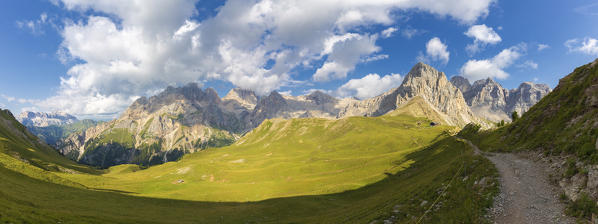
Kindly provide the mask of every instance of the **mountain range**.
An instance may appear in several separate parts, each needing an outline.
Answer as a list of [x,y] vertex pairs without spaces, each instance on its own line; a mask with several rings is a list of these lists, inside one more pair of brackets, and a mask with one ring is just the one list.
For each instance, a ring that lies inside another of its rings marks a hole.
[[[461,127],[469,123],[476,123],[488,128],[492,126],[487,120],[488,116],[476,116],[477,107],[473,111],[468,104],[473,98],[464,97],[460,89],[470,88],[466,95],[478,89],[478,81],[471,88],[466,85],[455,85],[447,79],[445,74],[424,63],[417,63],[405,77],[401,85],[375,97],[363,100],[352,98],[339,99],[320,91],[315,91],[307,95],[297,96],[283,95],[275,91],[266,96],[259,96],[252,91],[235,88],[221,99],[213,88],[203,90],[194,82],[181,87],[168,87],[162,93],[148,98],[142,97],[135,101],[119,118],[71,135],[56,144],[59,152],[74,160],[93,166],[104,167],[126,163],[153,165],[175,160],[185,154],[211,147],[218,147],[231,144],[241,136],[259,125],[267,119],[280,118],[284,119],[313,117],[317,118],[336,119],[352,116],[380,116],[407,104],[415,97],[421,100],[418,105],[426,104],[428,114],[434,114],[435,123]],[[477,105],[491,104],[491,100],[477,102]]]
[[520,115],[524,113],[541,99],[548,94],[551,90],[546,84],[536,84],[529,82],[521,83],[518,88],[509,90],[504,88],[497,82],[490,78],[478,80],[471,84],[466,78],[459,76],[452,76],[451,83],[455,86],[460,89],[468,105],[475,114],[479,116],[494,122],[498,122],[502,120],[507,121],[511,121],[511,113],[516,112]]
[[54,112],[50,113],[40,112],[33,112],[25,111],[15,117],[16,119],[24,125],[33,134],[51,146],[56,147],[58,142],[63,139],[74,133],[83,131],[90,127],[96,126],[100,122],[89,119],[79,120],[74,116],[64,112]]

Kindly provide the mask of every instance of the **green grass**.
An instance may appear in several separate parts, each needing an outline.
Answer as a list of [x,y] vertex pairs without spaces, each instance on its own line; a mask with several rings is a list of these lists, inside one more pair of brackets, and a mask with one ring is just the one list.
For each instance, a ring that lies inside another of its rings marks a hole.
[[[491,163],[482,157],[476,156],[466,144],[448,135],[450,127],[443,126],[429,127],[426,119],[407,116],[384,116],[373,118],[356,117],[340,120],[310,119],[269,120],[231,146],[211,149],[185,156],[182,160],[142,169],[135,165],[121,165],[99,172],[65,159],[52,151],[37,151],[30,139],[0,135],[1,148],[0,159],[0,222],[15,223],[338,223],[381,223],[385,220],[401,223],[413,223],[420,220],[424,223],[484,223],[485,209],[492,205],[492,200],[498,191],[497,174]],[[64,167],[69,167],[80,174],[64,173]],[[29,161],[40,161],[40,166]]]
[[[110,171],[102,176],[81,174],[60,174],[63,176],[90,187],[132,192],[137,195],[153,197],[208,201],[256,201],[270,198],[334,193],[357,188],[379,181],[385,177],[385,173],[393,174],[408,167],[414,161],[406,160],[405,156],[431,144],[450,128],[445,126],[429,127],[425,120],[406,116],[385,116],[376,118],[355,117],[339,120],[313,119],[269,120],[231,146],[220,148],[214,148],[187,155],[181,160],[152,167],[135,172],[114,174]],[[418,126],[417,122],[425,125]]]
[[0,111],[0,153],[4,154],[17,159],[17,161],[26,161],[26,163],[30,165],[46,171],[56,171],[79,172],[96,174],[98,171],[86,166],[74,162],[62,156],[49,146],[43,143],[35,136],[27,131],[25,127],[17,121],[14,118],[8,111]]
[[592,98],[598,94],[598,66],[592,66],[588,64],[578,68],[571,74],[561,79],[558,86],[516,121],[494,130],[486,131],[470,135],[471,139],[481,148],[490,151],[511,151],[540,149],[546,153],[558,155],[562,153],[576,156],[582,160],[594,164],[598,164],[598,151],[593,148],[598,137],[598,105],[592,105]]
[[[0,166],[0,221],[15,223],[35,222],[66,223],[370,223],[373,219],[380,223],[386,219],[399,223],[412,223],[421,218],[423,223],[483,223],[487,221],[483,219],[484,210],[492,204],[492,198],[497,193],[496,172],[490,162],[479,156],[474,156],[471,150],[465,144],[450,137],[443,137],[440,141],[425,149],[408,155],[404,158],[413,162],[410,167],[397,174],[391,174],[376,183],[353,190],[333,194],[279,198],[255,202],[203,202],[140,197],[105,191],[94,191],[54,184],[34,179]],[[131,172],[132,165],[111,168],[111,172]],[[490,180],[484,185],[474,183],[488,176]],[[440,195],[445,186],[449,186],[442,198]],[[437,208],[431,204],[438,199]],[[430,213],[423,215],[431,207]],[[421,207],[423,201],[429,202]]]

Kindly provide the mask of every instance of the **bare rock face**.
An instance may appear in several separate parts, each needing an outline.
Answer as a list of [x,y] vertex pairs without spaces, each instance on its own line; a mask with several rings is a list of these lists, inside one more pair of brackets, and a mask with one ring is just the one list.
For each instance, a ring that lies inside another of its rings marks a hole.
[[337,117],[339,118],[353,116],[366,116],[370,117],[382,115],[397,108],[396,103],[397,89],[399,88],[394,88],[378,96],[369,99],[361,100],[350,98],[343,99],[339,102],[338,107],[341,108]]
[[185,153],[193,152],[208,147],[213,147],[231,144],[246,127],[235,113],[226,110],[216,92],[212,89],[201,90],[195,83],[180,88],[168,87],[164,92],[149,98],[142,97],[136,101],[117,119],[88,129],[84,132],[73,134],[60,143],[59,151],[64,155],[79,162],[95,166],[104,167],[126,163],[150,165],[176,160]]
[[78,119],[72,115],[62,112],[51,112],[53,113],[36,112],[24,111],[15,118],[24,125],[30,127],[47,127],[53,125],[57,126],[66,124],[70,124],[74,123],[78,121]]
[[307,95],[299,96],[284,96],[275,91],[266,97],[260,99],[257,105],[250,115],[250,122],[253,127],[257,127],[264,119],[278,118],[282,118],[286,119],[293,118],[317,117],[324,118],[335,118],[339,112],[337,105],[339,100],[331,96],[320,91],[313,92]]
[[468,92],[471,88],[472,86],[468,79],[465,78],[461,76],[453,76],[450,81],[453,85],[459,89],[462,93],[464,93]]
[[507,102],[509,95],[509,91],[504,88],[499,84],[489,77],[488,79],[475,81],[470,91],[464,93],[464,95],[468,104],[476,114],[489,120],[497,122],[501,120],[510,120],[509,116],[507,113]]
[[529,82],[522,83],[518,88],[510,90],[505,89],[501,85],[490,78],[479,80],[469,87],[464,83],[468,83],[467,79],[459,76],[455,76],[450,80],[454,85],[459,86],[467,103],[476,115],[491,121],[498,122],[502,120],[509,121],[511,120],[510,116],[514,110],[521,115],[538,102],[551,91],[547,85],[543,84],[536,84]]
[[238,88],[234,88],[230,90],[230,91],[226,96],[222,98],[222,101],[227,103],[227,105],[229,104],[234,106],[231,107],[235,107],[238,106],[250,111],[254,109],[257,103],[258,99],[257,95],[253,91],[249,90],[246,90]]
[[514,111],[518,112],[518,114],[522,114],[529,110],[532,106],[538,102],[551,91],[547,85],[543,84],[536,84],[529,82],[523,82],[517,89],[509,90],[509,97],[507,103],[507,111],[513,112]]
[[416,96],[420,96],[426,100],[440,112],[446,116],[445,124],[462,127],[469,123],[483,123],[483,121],[475,116],[467,105],[461,91],[449,82],[444,73],[438,71],[432,67],[423,63],[417,63],[411,70],[404,79],[402,84],[397,90],[397,96],[396,105],[399,106],[406,103]]
[[460,90],[448,81],[445,74],[424,63],[417,63],[405,77],[401,86],[391,90],[376,97],[360,101],[353,99],[344,99],[339,102],[341,109],[338,117],[355,116],[380,116],[401,107],[407,103],[412,99],[419,96],[432,106],[434,110],[439,112],[444,120],[436,122],[462,127],[471,122],[478,123],[487,128],[488,124],[474,115],[467,105]]

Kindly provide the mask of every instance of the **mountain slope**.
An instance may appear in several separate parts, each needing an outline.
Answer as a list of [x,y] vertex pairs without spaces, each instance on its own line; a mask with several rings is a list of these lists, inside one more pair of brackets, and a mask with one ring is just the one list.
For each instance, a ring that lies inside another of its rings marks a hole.
[[576,68],[574,72],[561,79],[557,87],[535,105],[517,121],[506,127],[498,130],[494,135],[499,135],[503,144],[499,145],[517,149],[536,149],[553,150],[557,153],[563,151],[575,153],[591,159],[594,154],[598,162],[598,153],[594,153],[598,134],[598,60],[589,64]]
[[551,168],[555,169],[552,181],[560,186],[563,192],[563,196],[572,200],[568,210],[571,215],[589,218],[598,212],[591,206],[598,197],[598,184],[597,180],[598,167],[594,164],[598,164],[598,60],[577,68],[570,74],[560,80],[558,86],[550,93],[529,109],[521,118],[506,126],[490,132],[483,132],[469,135],[483,149],[494,151],[511,151],[536,150],[540,152],[539,159],[550,162]]
[[[0,166],[0,222],[13,223],[259,223],[370,223],[390,222],[406,223],[420,217],[424,223],[455,222],[480,223],[485,221],[484,212],[492,203],[492,198],[497,193],[496,172],[489,162],[481,157],[474,155],[465,143],[456,141],[450,137],[444,139],[424,150],[408,155],[405,159],[413,162],[411,167],[395,175],[389,175],[381,181],[359,189],[333,194],[279,198],[247,203],[229,202],[202,202],[182,200],[160,199],[127,195],[118,192],[80,189],[33,179]],[[439,198],[433,213],[427,213],[428,205]],[[439,197],[442,189],[446,189],[446,197]],[[448,188],[444,188],[446,183],[451,183]]]
[[212,89],[201,90],[195,83],[179,88],[169,87],[163,92],[148,99],[143,97],[134,102],[118,119],[96,126],[70,136],[59,144],[59,151],[66,156],[82,163],[105,168],[111,166],[126,163],[132,163],[146,165],[153,165],[175,160],[179,158],[185,153],[192,152],[208,147],[216,147],[230,144],[237,138],[237,134],[246,129],[245,125],[234,112],[226,110],[216,92]]
[[63,124],[59,125],[52,125],[40,127],[34,126],[27,126],[28,130],[42,140],[51,146],[58,147],[57,143],[61,142],[63,140],[72,134],[84,131],[89,128],[97,125],[102,122],[95,121],[95,120],[86,119],[84,120],[79,120],[72,123]]
[[475,116],[467,105],[461,92],[449,82],[444,73],[438,71],[432,67],[421,62],[414,66],[404,79],[402,84],[397,90],[397,97],[396,106],[401,105],[407,102],[415,96],[420,96],[431,104],[440,112],[446,115],[444,123],[448,125],[462,127],[469,123],[475,123],[486,124],[482,120]]
[[[35,136],[28,131],[27,128],[16,120],[10,111],[6,110],[0,110],[0,150],[3,162],[6,167],[11,167],[20,171],[29,170],[28,173],[33,169],[38,170],[35,172],[54,171],[75,173],[77,172],[92,173],[97,173],[97,172],[85,166],[76,163],[62,156]],[[23,163],[25,164],[15,166],[16,163]]]

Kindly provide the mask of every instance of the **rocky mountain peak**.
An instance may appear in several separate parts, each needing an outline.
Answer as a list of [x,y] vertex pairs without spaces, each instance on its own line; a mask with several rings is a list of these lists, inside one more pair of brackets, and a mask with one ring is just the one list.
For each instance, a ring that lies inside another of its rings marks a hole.
[[243,107],[248,110],[253,110],[257,104],[258,98],[254,91],[250,90],[247,90],[239,88],[233,88],[228,92],[226,96],[221,99],[224,101],[233,101],[237,103]]
[[488,78],[475,81],[469,90],[463,92],[466,101],[476,115],[483,117],[489,120],[497,122],[501,120],[510,121],[510,115],[513,111],[517,111],[521,115],[533,105],[550,92],[550,88],[544,84],[536,84],[529,82],[521,83],[517,89],[508,90],[504,88],[497,82],[491,78]]
[[406,76],[402,84],[397,90],[396,107],[403,105],[416,96],[420,96],[441,112],[446,115],[446,121],[448,125],[463,126],[471,122],[478,122],[479,120],[473,114],[467,105],[461,91],[451,84],[448,80],[445,74],[426,64],[420,62],[414,66]]
[[79,120],[74,116],[64,112],[53,112],[49,113],[41,112],[36,112],[24,111],[15,118],[25,126],[34,127],[45,127],[53,125],[60,126],[58,125],[71,124],[76,122]]
[[315,91],[310,94],[306,96],[306,99],[310,100],[317,104],[318,105],[320,105],[328,103],[335,103],[339,100],[321,91]]
[[268,108],[273,110],[277,110],[281,107],[286,106],[287,103],[285,99],[281,94],[276,91],[272,91],[267,97],[262,97],[264,98],[260,99],[256,107],[256,110],[262,110]]
[[471,84],[467,78],[460,76],[453,76],[450,81],[453,85],[459,89],[462,93],[465,93],[469,91],[472,85]]
[[440,72],[431,66],[426,64],[422,62],[418,62],[415,66],[413,66],[409,73],[405,76],[403,83],[411,79],[418,77],[425,77],[428,79],[438,79],[444,77],[445,80],[446,78],[447,77],[443,74],[445,73]]

